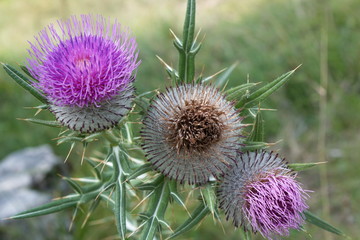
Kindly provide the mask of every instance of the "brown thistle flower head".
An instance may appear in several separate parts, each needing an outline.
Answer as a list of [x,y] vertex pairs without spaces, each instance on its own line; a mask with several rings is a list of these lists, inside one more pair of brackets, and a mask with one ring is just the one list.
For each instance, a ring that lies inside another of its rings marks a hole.
[[237,152],[241,144],[241,118],[231,102],[227,101],[224,96],[219,90],[212,86],[208,86],[197,84],[187,84],[169,88],[165,92],[158,95],[150,107],[148,112],[143,122],[144,126],[142,132],[142,136],[144,140],[144,149],[148,156],[149,161],[153,164],[155,168],[169,178],[178,180],[182,183],[186,182],[190,184],[203,184],[207,182],[210,176],[219,177],[234,160]]

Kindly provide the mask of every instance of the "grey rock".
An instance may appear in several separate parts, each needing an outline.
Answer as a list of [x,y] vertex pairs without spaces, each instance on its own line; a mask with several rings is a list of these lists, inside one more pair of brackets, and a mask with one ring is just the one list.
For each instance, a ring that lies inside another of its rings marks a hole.
[[[0,219],[9,217],[51,201],[52,197],[50,191],[43,192],[32,189],[39,184],[49,179],[45,176],[58,164],[61,164],[60,158],[56,156],[48,144],[43,146],[28,148],[12,153],[0,162]],[[69,217],[65,214],[57,213],[33,218],[18,220],[12,220],[0,221],[0,240],[59,240],[69,240],[73,239],[70,233],[63,230],[68,228],[70,221]]]
[[13,153],[4,158],[0,163],[0,178],[7,175],[20,174],[26,174],[30,175],[45,174],[51,170],[60,160],[53,152],[49,145],[43,145],[43,146],[27,148]]
[[7,218],[16,214],[45,203],[51,200],[50,194],[41,193],[37,191],[24,188],[20,188],[22,189],[18,189],[6,191],[0,191],[0,202],[1,206],[0,211],[0,218]]
[[60,159],[56,156],[48,145],[43,145],[43,146],[28,148],[12,153],[0,162],[0,207],[0,218],[6,218],[15,214],[42,204],[49,201],[52,197],[48,194],[42,193],[28,188],[30,188],[34,181],[41,181],[51,169],[53,169],[56,164],[60,163]]

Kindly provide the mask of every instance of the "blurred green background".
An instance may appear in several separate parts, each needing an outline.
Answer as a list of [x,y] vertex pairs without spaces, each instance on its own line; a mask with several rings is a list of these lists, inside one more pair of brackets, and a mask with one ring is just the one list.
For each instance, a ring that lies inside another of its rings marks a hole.
[[[262,106],[278,110],[265,113],[267,142],[283,140],[272,148],[278,150],[290,162],[310,162],[327,161],[326,167],[316,168],[299,174],[305,188],[313,190],[309,202],[311,211],[325,218],[354,239],[360,239],[360,159],[360,136],[358,132],[360,121],[360,0],[327,0],[323,1],[305,0],[198,0],[197,15],[197,29],[201,29],[200,39],[203,38],[203,47],[197,57],[198,74],[210,75],[235,62],[239,64],[231,76],[230,87],[244,82],[249,78],[253,82],[267,82],[302,64],[289,83]],[[101,14],[112,19],[116,18],[122,23],[131,28],[138,41],[142,63],[138,70],[136,86],[139,92],[156,88],[164,88],[169,82],[163,69],[156,57],[157,54],[174,67],[177,63],[177,53],[173,47],[169,27],[180,36],[185,10],[186,0],[108,0],[100,1],[80,0],[76,1],[64,0],[0,0],[0,62],[24,64],[27,56],[28,41],[44,27],[60,18],[75,14],[86,13]],[[30,124],[15,119],[30,117],[35,111],[23,108],[37,105],[37,101],[18,86],[0,68],[0,159],[15,150],[51,142],[55,152],[62,157],[66,156],[69,146],[55,146],[55,142],[50,140],[57,136],[58,130]],[[230,223],[223,222],[225,234],[220,225],[215,226],[210,216],[205,223],[179,239],[241,239]],[[74,239],[114,239],[115,229],[114,222],[110,220],[102,224],[81,228],[76,226],[73,231]],[[322,231],[307,224],[308,234],[295,233],[288,239],[335,239],[342,239],[338,236],[326,235]],[[172,213],[168,216],[175,225],[186,217],[182,211],[172,206]],[[74,155],[68,164],[74,165],[72,175],[84,173]],[[92,220],[100,219],[104,215],[111,216],[111,212],[104,210],[96,213]],[[41,117],[52,119],[48,114]],[[56,239],[63,239],[60,233]]]

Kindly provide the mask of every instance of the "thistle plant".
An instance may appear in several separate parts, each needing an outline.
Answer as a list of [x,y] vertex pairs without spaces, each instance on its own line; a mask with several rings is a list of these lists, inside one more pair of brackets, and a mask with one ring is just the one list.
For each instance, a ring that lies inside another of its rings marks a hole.
[[[195,73],[195,58],[202,46],[195,34],[195,20],[196,0],[188,0],[182,38],[177,37],[173,31],[174,45],[179,55],[177,69],[159,58],[171,81],[166,90],[151,97],[155,91],[137,94],[132,85],[134,81],[143,81],[135,78],[140,63],[136,41],[130,30],[115,21],[107,20],[101,16],[83,15],[79,17],[74,16],[57,24],[59,31],[52,25],[42,30],[31,44],[26,66],[19,66],[24,73],[7,64],[3,64],[4,69],[13,79],[41,102],[37,109],[50,111],[55,117],[54,122],[35,118],[26,118],[28,122],[61,129],[57,140],[59,144],[70,144],[70,152],[77,143],[85,147],[80,161],[90,165],[94,172],[94,177],[75,178],[63,177],[73,189],[73,193],[46,204],[15,215],[12,219],[29,218],[61,211],[70,208],[74,209],[73,221],[77,220],[78,209],[83,205],[89,205],[83,226],[100,203],[113,209],[114,218],[120,239],[136,239],[149,240],[161,237],[174,238],[194,228],[208,215],[212,215],[214,220],[221,222],[223,213],[232,222],[244,239],[250,239],[258,232],[267,240],[289,235],[292,229],[305,231],[305,221],[338,235],[344,235],[342,232],[309,212],[306,201],[311,195],[296,178],[298,172],[317,165],[317,163],[288,163],[277,154],[263,150],[274,145],[265,141],[261,102],[285,84],[296,69],[290,71],[261,87],[248,81],[232,88],[226,88],[229,77],[235,66],[207,77]],[[193,192],[190,205],[198,205],[185,222],[170,222],[166,213],[170,205],[177,203],[189,213],[182,192]],[[85,148],[94,141],[98,141],[107,149],[99,156],[85,155]]]

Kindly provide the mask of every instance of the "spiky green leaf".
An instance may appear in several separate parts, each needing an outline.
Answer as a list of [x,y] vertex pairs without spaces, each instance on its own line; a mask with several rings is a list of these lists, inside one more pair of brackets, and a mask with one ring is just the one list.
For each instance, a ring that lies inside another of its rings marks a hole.
[[259,110],[256,115],[254,122],[253,128],[251,132],[249,138],[248,136],[248,141],[257,142],[263,142],[264,140],[264,123],[261,111]]
[[95,210],[98,206],[100,202],[100,199],[97,199],[93,201],[87,211],[87,213],[83,223],[82,223],[81,227],[84,228],[84,227],[87,223],[87,222],[91,215]]
[[245,141],[244,144],[245,145],[241,147],[241,151],[243,152],[248,151],[252,151],[264,149],[268,147],[269,145],[268,143],[264,142],[259,142]]
[[226,96],[227,100],[232,101],[238,101],[240,100],[243,95],[244,97],[245,92],[253,87],[257,85],[257,83],[247,83],[229,89],[223,92],[227,95]]
[[236,105],[237,108],[245,107],[250,107],[257,104],[262,101],[273,93],[286,83],[288,81],[290,76],[295,72],[298,67],[297,68],[286,73],[282,75],[268,84],[252,93],[247,97],[239,101]]
[[154,194],[152,194],[150,202],[148,207],[149,209],[147,215],[151,217],[146,221],[145,227],[140,238],[140,240],[153,240],[157,229],[158,229],[159,225],[159,220],[163,220],[167,206],[169,201],[170,193],[167,180],[163,180],[158,186],[155,190]]
[[[123,146],[120,145],[112,147],[112,154],[114,158],[113,164],[115,169],[115,164],[116,162],[118,169],[116,169],[114,170],[117,171],[121,172],[123,175],[128,176],[130,172],[130,168],[128,158],[126,151]],[[115,174],[118,176],[120,176],[120,174]]]
[[75,181],[70,178],[66,177],[63,177],[64,180],[69,183],[69,184],[78,194],[82,194],[83,192],[83,191],[80,185]]
[[68,208],[76,206],[79,201],[80,201],[81,197],[80,195],[76,195],[76,196],[58,199],[51,202],[35,208],[22,212],[10,218],[14,219],[18,219],[29,218],[38,216],[45,215],[61,211]]
[[141,240],[153,240],[155,236],[157,228],[158,228],[159,224],[158,219],[155,217],[150,217],[146,222],[145,228],[143,230],[143,234],[140,239]]
[[252,238],[251,232],[249,230],[245,230],[241,228],[239,230],[242,237],[241,238],[241,239],[246,240],[251,240]]
[[44,95],[40,92],[33,86],[31,85],[32,81],[30,80],[11,66],[7,64],[2,63],[4,70],[8,73],[11,78],[15,80],[18,84],[26,90],[43,103],[47,103],[47,100]]
[[63,126],[58,122],[56,121],[51,121],[38,119],[34,118],[27,118],[25,119],[19,119],[17,120],[21,120],[37,124],[51,127],[56,127],[58,128]]
[[152,190],[156,189],[163,180],[164,177],[161,174],[160,176],[149,182],[145,183],[139,183],[134,185],[135,188],[139,190]]
[[129,167],[127,159],[127,156],[124,151],[120,146],[112,146],[109,154],[109,158],[110,158],[113,164],[114,174],[113,176],[116,181],[115,190],[115,205],[114,212],[116,221],[117,229],[121,238],[125,240],[126,230],[126,185],[125,187],[126,182],[126,178],[129,173]]
[[43,104],[38,106],[32,107],[31,108],[44,110],[49,108],[49,105],[47,104]]
[[139,167],[134,171],[127,177],[127,180],[131,180],[136,178],[141,175],[152,170],[153,170],[152,164],[151,163],[147,163],[145,164],[144,164]]
[[93,133],[83,138],[83,141],[90,142],[98,140],[99,138],[102,134],[101,132],[95,132],[97,133]]
[[207,184],[203,189],[202,187],[201,192],[205,202],[205,204],[209,209],[212,214],[214,214],[216,207],[216,195],[214,191],[214,188],[210,185],[212,184]]
[[125,185],[126,179],[125,175],[121,174],[118,178],[116,183],[115,192],[115,203],[114,214],[115,216],[117,229],[121,239],[125,239],[126,231],[126,212],[127,214],[126,207],[126,187]]
[[173,180],[169,182],[170,196],[172,200],[173,200],[183,207],[186,212],[187,212],[189,216],[191,216],[184,202],[180,196],[177,190],[177,182],[174,180]]
[[186,220],[183,224],[176,229],[173,234],[172,234],[166,239],[171,239],[176,237],[188,231],[194,227],[203,219],[210,213],[208,206],[204,206],[203,201],[195,210],[192,214],[192,216]]
[[38,82],[38,80],[32,76],[29,70],[26,66],[20,65],[19,65],[23,72],[27,75],[33,79],[33,80]]
[[173,36],[174,40],[173,42],[175,46],[177,49],[181,49],[182,47],[182,42],[171,29],[169,29],[172,36]]
[[345,234],[340,230],[331,225],[312,213],[308,211],[304,211],[305,219],[306,221],[319,227],[325,230],[338,235],[345,236]]
[[83,140],[83,138],[75,136],[66,136],[61,138],[60,137],[57,141],[58,146],[59,145],[66,142],[82,142]]
[[171,79],[174,84],[178,83],[179,81],[179,74],[176,69],[173,68],[169,65],[161,58],[158,55],[157,57],[162,64],[163,64],[168,75]]
[[318,162],[316,163],[296,163],[288,164],[288,167],[294,171],[303,171],[318,165],[326,163],[327,162]]
[[214,83],[215,83],[215,85],[219,87],[224,86],[224,85],[229,79],[231,74],[234,70],[238,64],[236,61],[234,64],[233,64],[218,76],[218,77]]
[[85,158],[85,159],[90,166],[91,164],[92,169],[94,172],[97,179],[102,180],[103,176],[104,175],[100,172],[99,167],[100,165],[97,163],[91,160],[92,159]]

